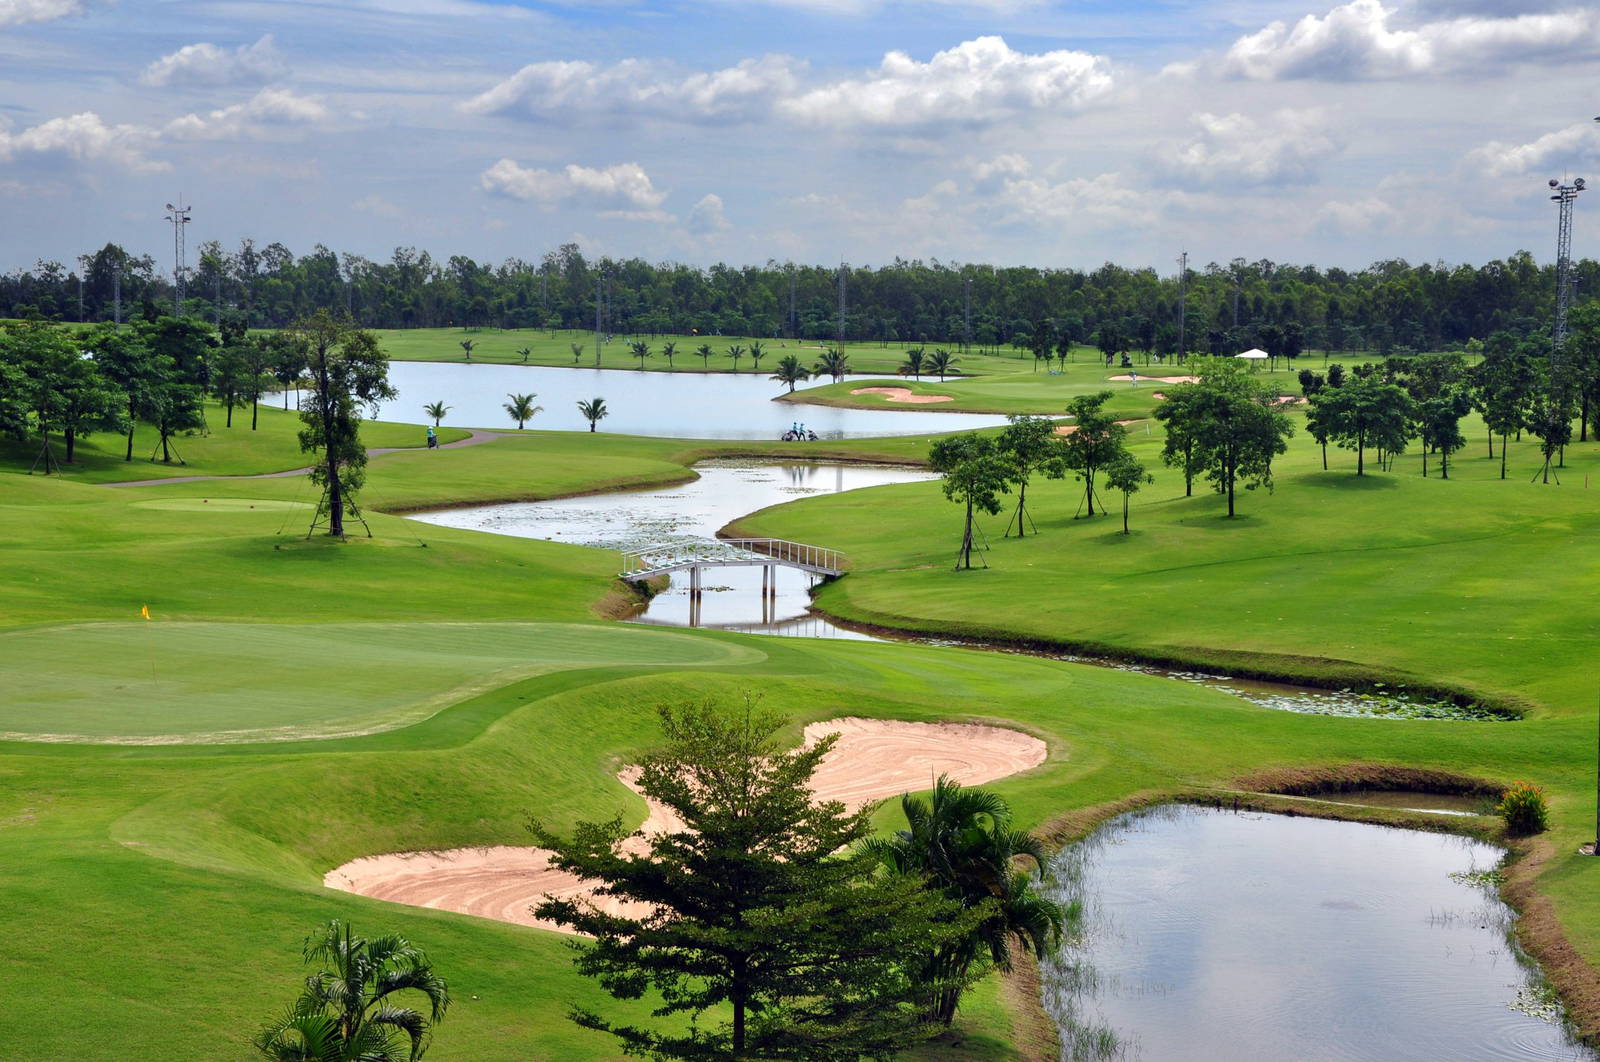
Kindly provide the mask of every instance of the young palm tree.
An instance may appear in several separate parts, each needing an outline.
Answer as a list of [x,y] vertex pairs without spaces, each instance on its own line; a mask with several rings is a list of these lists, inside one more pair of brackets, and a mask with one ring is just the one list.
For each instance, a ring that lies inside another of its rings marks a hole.
[[607,416],[609,411],[606,407],[604,398],[597,397],[588,401],[578,400],[577,405],[581,415],[590,423],[590,432],[595,432],[597,421]]
[[672,368],[673,362],[672,360],[676,352],[676,345],[674,341],[669,341],[664,344],[662,353],[668,362],[669,366],[669,372]]
[[648,343],[644,341],[635,341],[630,343],[630,350],[631,354],[639,359],[640,363],[640,370],[644,370],[644,361],[652,354]]
[[703,343],[694,351],[697,355],[702,357],[703,362],[703,366],[708,367],[709,358],[714,353],[711,346]]
[[526,364],[531,354],[531,347],[525,346],[516,351],[521,357],[522,363]]
[[470,362],[472,351],[475,345],[474,341],[470,339],[461,340],[459,344],[465,353],[465,360]]
[[906,360],[899,369],[900,375],[913,375],[920,381],[920,374],[925,368],[925,354],[922,346],[906,349]]
[[570,343],[570,349],[574,359],[574,364],[577,364],[581,359],[584,353],[585,349],[584,345],[579,343]]
[[433,418],[435,427],[439,426],[443,416],[452,408],[440,401],[427,404],[423,407],[426,415]]
[[1014,866],[1017,858],[1029,858],[1042,879],[1046,855],[1039,841],[1024,831],[1012,829],[1010,808],[1000,796],[981,789],[969,789],[941,774],[930,799],[908,794],[901,799],[908,826],[890,838],[874,838],[864,843],[894,872],[920,875],[969,909],[984,909],[987,913],[968,936],[921,958],[919,976],[927,987],[926,1019],[950,1025],[970,968],[985,957],[999,969],[1011,969],[1010,943],[1041,956],[1059,940],[1068,915],[1060,905],[1036,892],[1029,873]]
[[927,371],[937,374],[942,383],[947,373],[953,372],[953,366],[958,359],[954,358],[949,350],[937,347],[927,361]]
[[542,410],[542,406],[533,405],[533,401],[537,396],[535,392],[526,395],[508,394],[510,401],[502,406],[516,423],[519,431],[524,429],[527,420],[531,419]]
[[850,368],[847,356],[841,351],[829,348],[816,363],[813,370],[815,376],[828,375],[837,383],[848,373]]
[[744,355],[745,351],[744,347],[739,345],[734,345],[727,348],[727,353],[734,363],[734,372],[738,373],[738,366],[740,358]]
[[808,378],[810,374],[800,363],[797,357],[791,354],[783,357],[778,363],[776,373],[769,378],[774,381],[787,384],[790,393],[794,392],[795,384]]
[[[323,968],[307,978],[299,999],[253,1038],[253,1044],[264,1058],[282,1062],[414,1062],[427,1051],[433,1026],[442,1020],[450,1002],[447,985],[434,972],[424,953],[402,937],[393,934],[369,940],[353,936],[348,925],[335,920],[306,941],[303,953],[306,964],[321,963]],[[419,991],[427,1003],[427,1012],[396,1004],[396,993]]]
[[765,355],[766,351],[763,345],[760,341],[752,341],[748,352],[755,370],[759,372],[759,365],[761,358]]

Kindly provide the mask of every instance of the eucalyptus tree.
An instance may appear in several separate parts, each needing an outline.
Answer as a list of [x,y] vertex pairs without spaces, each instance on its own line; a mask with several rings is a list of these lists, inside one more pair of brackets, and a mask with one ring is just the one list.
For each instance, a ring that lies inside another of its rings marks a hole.
[[534,404],[537,393],[527,394],[507,394],[508,402],[503,404],[503,407],[513,421],[517,423],[518,430],[523,430],[527,421],[543,411],[543,407]]
[[1144,485],[1154,482],[1154,477],[1148,473],[1144,465],[1125,450],[1104,468],[1107,486],[1122,493],[1123,499],[1123,534],[1129,534],[1129,512],[1131,495],[1136,492]]
[[905,350],[906,359],[898,369],[899,375],[911,375],[920,381],[920,376],[926,365],[925,351],[923,347],[919,346]]
[[808,378],[810,374],[803,366],[795,355],[789,354],[780,359],[775,372],[769,379],[788,385],[788,393],[793,393],[798,382],[802,382]]
[[[444,1018],[451,1001],[447,983],[437,975],[425,953],[403,937],[390,935],[369,939],[354,936],[349,925],[335,920],[307,940],[302,951],[305,963],[322,967],[306,978],[300,996],[282,1014],[266,1023],[251,1041],[260,1056],[273,1062],[418,1062],[431,1044],[433,1030]],[[423,1010],[401,1002],[419,997]]]
[[436,428],[440,426],[442,419],[452,407],[448,406],[441,400],[426,404],[423,408],[426,416],[432,418]]
[[941,348],[936,348],[932,355],[928,357],[927,371],[938,375],[940,382],[944,381],[946,375],[954,371],[953,367],[957,359],[948,350]]
[[1095,483],[1098,473],[1125,451],[1126,428],[1102,407],[1112,396],[1111,391],[1074,397],[1068,404],[1067,412],[1074,419],[1070,431],[1062,441],[1061,470],[1075,473],[1084,484],[1084,500],[1089,518],[1095,515]]
[[[872,837],[861,846],[897,875],[920,880],[976,916],[970,930],[915,958],[917,979],[923,990],[924,1020],[951,1025],[963,990],[982,966],[1012,970],[1012,943],[1040,958],[1059,943],[1069,912],[1036,890],[1035,881],[1045,877],[1046,855],[1042,843],[1025,831],[1015,828],[1008,803],[992,792],[963,786],[941,774],[928,797],[906,793],[900,800],[907,826],[888,837]],[[1019,860],[1031,861],[1032,873],[1017,866]]]
[[828,347],[812,368],[814,375],[829,375],[836,384],[851,371],[847,355],[843,351]]
[[590,433],[595,432],[598,421],[608,416],[609,410],[606,406],[604,398],[598,397],[589,400],[578,400],[577,404],[580,414],[588,422]]
[[309,395],[302,403],[301,416],[304,426],[298,435],[302,451],[319,454],[310,474],[314,482],[326,489],[330,536],[343,537],[345,510],[363,483],[368,453],[358,437],[362,406],[375,411],[378,404],[397,396],[387,379],[388,361],[372,334],[334,317],[324,309],[289,326],[285,340],[295,345],[303,356],[309,381]]
[[[1062,472],[1062,450],[1059,437],[1055,432],[1055,423],[1050,418],[1022,415],[1008,416],[1009,425],[998,434],[996,441],[1000,453],[1010,465],[1011,481],[1018,487],[1018,501],[1012,520],[1016,523],[1019,537],[1024,537],[1031,518],[1026,508],[1026,492],[1032,476],[1038,472],[1057,479]],[[1011,526],[1009,522],[1005,533],[1008,538]]]
[[999,496],[1008,492],[1012,470],[993,439],[973,433],[948,436],[935,440],[930,449],[928,463],[942,478],[942,488],[947,499],[962,502],[965,510],[964,530],[956,561],[956,569],[970,569],[974,543],[975,513],[980,510],[991,515],[998,513],[1001,507]]

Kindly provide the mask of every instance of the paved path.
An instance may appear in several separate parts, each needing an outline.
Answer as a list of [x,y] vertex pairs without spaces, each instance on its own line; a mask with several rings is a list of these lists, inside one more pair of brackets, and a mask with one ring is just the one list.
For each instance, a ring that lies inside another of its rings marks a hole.
[[[308,474],[311,470],[311,466],[276,472],[248,475],[206,475],[170,477],[107,483],[102,485],[113,487],[134,487],[222,480],[228,481],[293,477]],[[439,449],[457,448],[487,443],[513,433],[471,429],[468,438],[440,444]],[[369,458],[397,452],[410,452],[425,449],[421,447],[393,447],[368,449]]]

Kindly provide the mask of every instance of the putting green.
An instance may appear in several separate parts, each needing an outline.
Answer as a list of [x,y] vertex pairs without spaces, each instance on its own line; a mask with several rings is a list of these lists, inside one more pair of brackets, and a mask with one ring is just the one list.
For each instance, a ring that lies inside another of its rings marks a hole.
[[131,744],[233,743],[342,737],[411,725],[464,698],[536,674],[595,665],[674,666],[748,664],[765,659],[761,651],[725,641],[648,628],[537,623],[351,623],[303,625],[155,621],[38,627],[0,633],[0,739]]

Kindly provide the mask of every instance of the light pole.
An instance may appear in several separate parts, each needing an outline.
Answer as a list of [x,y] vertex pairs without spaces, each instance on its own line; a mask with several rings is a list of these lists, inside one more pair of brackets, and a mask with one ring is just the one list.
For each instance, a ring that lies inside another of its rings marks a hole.
[[185,271],[184,252],[185,247],[184,230],[190,219],[190,207],[167,203],[166,208],[169,212],[164,219],[172,223],[174,230],[174,251],[175,255],[174,284],[175,291],[174,316],[181,316],[184,293],[184,275]]

